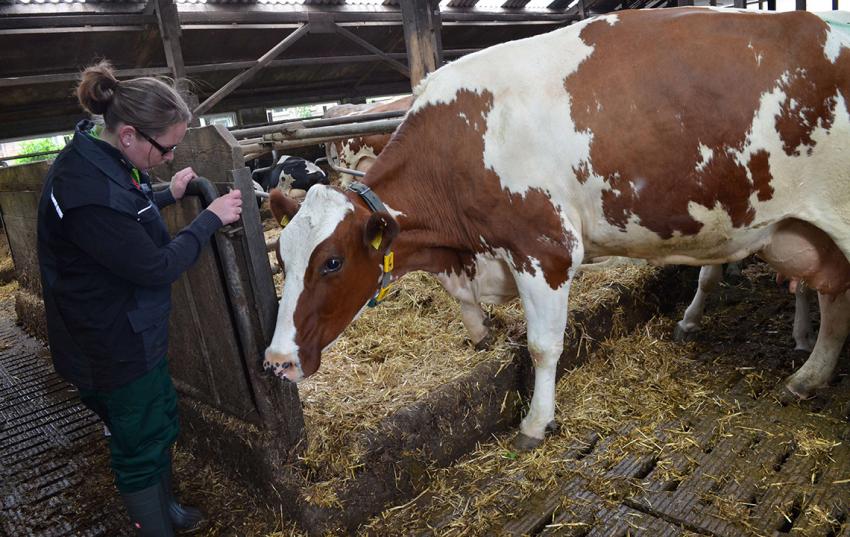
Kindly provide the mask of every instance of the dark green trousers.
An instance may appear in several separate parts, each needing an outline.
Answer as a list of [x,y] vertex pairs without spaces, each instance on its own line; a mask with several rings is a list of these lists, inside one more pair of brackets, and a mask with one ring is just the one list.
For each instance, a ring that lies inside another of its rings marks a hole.
[[117,488],[123,493],[137,492],[157,483],[170,464],[171,448],[178,435],[179,429],[177,410],[177,396],[168,369],[167,359],[163,359],[155,368],[141,377],[122,387],[109,391],[79,390],[82,402],[99,416],[109,428],[111,435],[109,444],[111,465],[116,477]]

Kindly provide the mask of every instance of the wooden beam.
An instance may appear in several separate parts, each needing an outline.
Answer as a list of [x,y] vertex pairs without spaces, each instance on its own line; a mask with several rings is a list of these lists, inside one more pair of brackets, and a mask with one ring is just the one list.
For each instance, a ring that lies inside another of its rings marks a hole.
[[[312,57],[277,60],[270,62],[266,67],[287,67],[309,65],[320,65],[373,62],[381,62],[383,58],[371,55],[350,55],[326,57]],[[0,78],[0,88],[8,87],[77,81],[79,77],[79,73],[75,71],[55,74]],[[251,61],[244,62],[231,62],[186,66],[186,74],[195,75],[207,72],[242,70],[252,67],[257,62]],[[150,68],[117,70],[115,75],[119,78],[130,78],[142,76],[153,76],[168,75],[172,71],[167,67],[154,67]],[[474,48],[468,49],[452,49],[443,51],[446,57],[459,57],[481,50]],[[407,59],[406,53],[390,53],[386,55],[397,60]],[[358,86],[369,77],[363,76],[354,86]]]
[[193,111],[193,115],[198,116],[209,110],[240,85],[251,78],[260,70],[276,58],[276,57],[309,32],[309,22],[289,35],[255,62],[255,65],[236,76],[203,102]]
[[89,34],[97,32],[98,33],[123,33],[142,32],[148,27],[143,25],[134,26],[84,26],[80,27],[18,28],[0,29],[0,36],[29,35],[38,35],[65,34],[84,33]]
[[[370,79],[373,73],[379,65],[378,63],[374,63],[369,66],[356,82],[353,87],[356,88],[366,81]],[[391,43],[390,48],[391,50],[396,48],[404,38],[402,33],[396,40]],[[400,54],[388,54],[392,57],[399,57],[402,59],[407,59],[407,53],[402,53]]]
[[392,58],[386,53],[382,51],[370,43],[343,27],[337,25],[335,26],[337,33],[375,54],[380,57],[396,70],[408,78],[410,74],[408,67]]
[[[159,29],[167,64],[170,70],[178,92],[191,109],[198,106],[198,98],[191,90],[186,77],[186,71],[181,44],[181,32],[177,9],[174,0],[150,0],[156,4],[156,12],[159,25]],[[200,120],[197,114],[193,116],[190,126],[200,127]]]
[[746,9],[747,7],[747,0],[734,0],[734,7],[740,9]]
[[410,69],[411,88],[416,87],[425,76],[439,67],[441,54],[438,43],[440,31],[440,19],[434,12],[434,4],[429,0],[401,0],[402,13],[404,25],[404,33]]
[[[56,83],[75,81],[79,80],[80,73],[76,71],[56,74],[0,78],[0,87],[8,87],[24,85]],[[167,75],[170,71],[166,68],[159,67],[157,68],[149,68],[116,70],[115,73],[119,79],[143,76],[150,76]]]
[[181,31],[174,0],[150,0],[156,4],[156,12],[159,26],[160,34],[166,58],[167,65],[172,72],[172,77],[176,80],[185,79],[186,74],[181,45],[180,41]]
[[[152,14],[137,13],[127,14],[110,14],[106,13],[96,14],[89,14],[43,15],[16,16],[4,14],[4,9],[0,8],[0,30],[11,29],[16,29],[66,27],[88,27],[93,28],[105,26],[140,26],[150,24],[156,24],[156,17]],[[38,7],[46,7],[41,3]]]
[[795,9],[801,11],[805,11],[807,8],[807,4],[806,0],[795,0]]

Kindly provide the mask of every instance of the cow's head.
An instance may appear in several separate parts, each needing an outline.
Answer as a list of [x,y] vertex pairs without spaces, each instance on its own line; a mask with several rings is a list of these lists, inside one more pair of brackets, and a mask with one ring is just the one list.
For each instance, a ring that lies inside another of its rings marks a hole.
[[265,353],[264,366],[281,378],[298,381],[312,374],[319,368],[322,351],[333,343],[344,329],[362,310],[379,289],[385,252],[400,230],[397,223],[387,212],[372,212],[364,204],[356,203],[340,190],[322,185],[317,185],[310,190],[301,206],[278,191],[271,191],[270,202],[273,215],[284,227],[280,236],[278,251],[284,275],[284,280],[276,327],[271,343]]

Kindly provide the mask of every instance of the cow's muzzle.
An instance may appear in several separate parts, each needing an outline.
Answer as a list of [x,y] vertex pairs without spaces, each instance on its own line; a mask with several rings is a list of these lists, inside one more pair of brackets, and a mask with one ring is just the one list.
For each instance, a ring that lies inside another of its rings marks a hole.
[[295,356],[278,353],[267,349],[263,365],[264,369],[273,373],[278,377],[282,379],[294,382],[298,382],[304,378],[304,376],[300,362]]

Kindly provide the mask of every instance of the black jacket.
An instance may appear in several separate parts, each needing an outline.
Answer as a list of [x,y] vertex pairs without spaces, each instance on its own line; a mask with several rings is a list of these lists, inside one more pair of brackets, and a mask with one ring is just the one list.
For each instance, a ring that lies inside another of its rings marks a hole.
[[38,253],[50,348],[56,370],[64,378],[83,389],[112,390],[138,378],[158,364],[166,355],[170,306],[170,286],[197,258],[201,249],[222,223],[213,212],[205,210],[172,240],[158,210],[175,200],[168,190],[153,194],[147,175],[141,174],[141,188],[133,184],[130,166],[116,148],[87,134],[93,125],[88,120],[78,125],[73,139],[59,155],[47,174],[38,209]]

